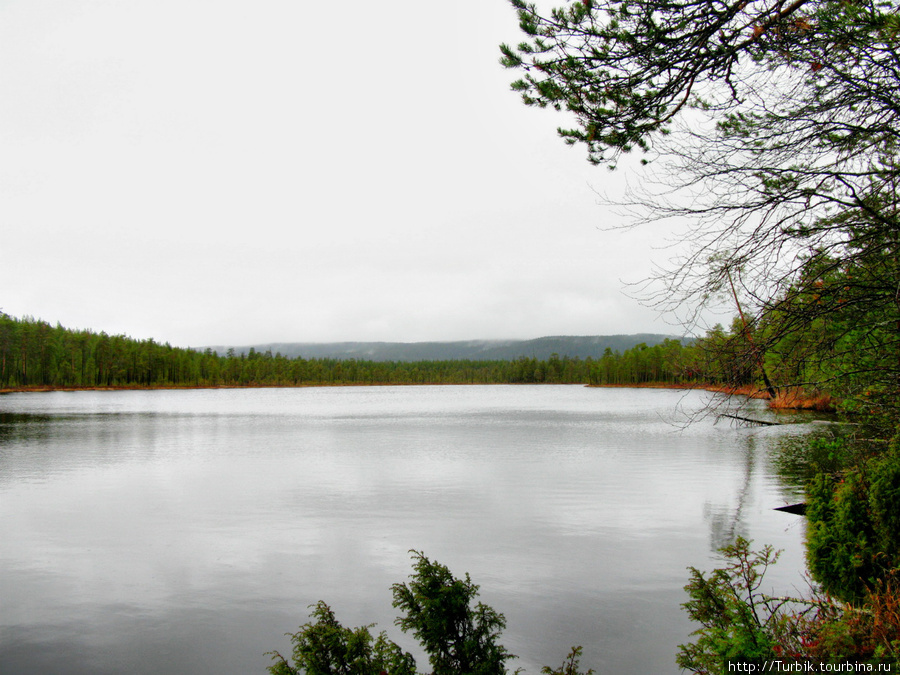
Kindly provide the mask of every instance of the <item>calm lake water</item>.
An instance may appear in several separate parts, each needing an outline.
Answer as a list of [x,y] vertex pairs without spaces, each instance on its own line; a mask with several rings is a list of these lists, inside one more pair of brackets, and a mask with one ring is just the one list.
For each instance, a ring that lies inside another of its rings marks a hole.
[[[310,603],[325,599],[345,625],[376,624],[413,653],[414,641],[393,626],[390,586],[410,575],[409,549],[416,549],[481,585],[481,600],[507,615],[504,643],[529,674],[560,663],[572,645],[584,645],[582,665],[604,675],[676,673],[676,650],[694,628],[681,610],[688,565],[709,569],[720,562],[716,550],[738,534],[785,550],[766,583],[775,593],[803,589],[803,519],[773,511],[798,495],[775,476],[770,457],[777,438],[805,426],[741,428],[708,415],[683,425],[716,396],[703,392],[546,386],[453,386],[45,393],[0,395],[0,673],[27,673],[265,673],[269,650],[291,651],[287,633],[306,620]],[[750,401],[741,413],[764,418],[772,414]]]

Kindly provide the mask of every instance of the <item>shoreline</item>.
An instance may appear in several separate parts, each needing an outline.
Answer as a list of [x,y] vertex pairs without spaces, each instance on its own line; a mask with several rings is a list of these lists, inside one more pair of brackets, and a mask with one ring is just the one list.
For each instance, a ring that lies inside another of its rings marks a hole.
[[800,410],[832,413],[836,412],[836,402],[831,396],[818,394],[808,394],[798,387],[785,387],[780,389],[774,399],[770,398],[766,389],[755,385],[744,385],[737,387],[709,384],[678,384],[656,383],[642,383],[626,385],[586,385],[590,387],[602,388],[607,387],[677,389],[698,389],[728,395],[738,395],[753,399],[767,400],[769,408],[776,410]]
[[[569,384],[580,385],[590,388],[638,388],[678,390],[691,390],[696,389],[728,395],[738,395],[753,399],[766,399],[770,408],[790,410],[809,410],[823,412],[835,412],[834,400],[827,396],[811,396],[795,388],[787,388],[774,399],[770,399],[765,389],[752,385],[743,385],[739,387],[729,387],[721,385],[692,383],[686,384],[645,382],[629,384],[540,383],[490,383],[540,386],[547,384]],[[487,383],[449,383],[344,382],[334,383],[215,385],[146,385],[72,386],[37,385],[0,388],[0,394],[93,391],[133,391],[243,389],[369,386],[479,386]]]
[[[293,384],[256,384],[234,385],[225,384],[217,385],[151,385],[67,386],[41,385],[0,388],[0,395],[14,393],[39,393],[62,392],[97,391],[145,391],[168,390],[208,390],[229,389],[300,388],[323,387],[364,386],[426,386],[430,384],[450,384],[448,383],[421,383],[354,382],[350,383],[315,383]],[[470,382],[465,384],[471,386]]]

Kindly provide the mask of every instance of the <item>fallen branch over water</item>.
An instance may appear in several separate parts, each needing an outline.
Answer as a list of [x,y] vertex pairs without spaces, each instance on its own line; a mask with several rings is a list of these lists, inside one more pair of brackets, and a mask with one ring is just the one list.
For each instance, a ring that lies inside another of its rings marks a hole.
[[721,417],[725,417],[753,424],[764,426],[776,426],[780,423],[748,418],[730,414],[723,413],[718,416]]

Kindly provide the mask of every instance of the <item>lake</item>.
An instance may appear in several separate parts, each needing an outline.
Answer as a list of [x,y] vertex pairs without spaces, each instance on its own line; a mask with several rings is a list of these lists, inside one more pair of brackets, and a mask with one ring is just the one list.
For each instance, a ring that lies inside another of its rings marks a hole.
[[743,415],[768,419],[773,415],[759,402],[694,391],[588,388],[571,384],[23,393],[0,395],[0,671],[5,675],[24,673],[265,673],[270,649],[290,653],[287,633],[308,619],[308,606],[322,598],[348,627],[371,623],[418,656],[420,672],[428,668],[411,639],[393,625],[390,584],[408,579],[413,548],[481,585],[481,600],[508,618],[503,644],[520,658],[512,665],[535,675],[542,665],[558,666],[573,645],[584,645],[582,664],[604,675],[677,673],[675,653],[694,628],[682,611],[688,565],[710,570],[721,560],[716,551],[739,534],[785,551],[765,583],[775,593],[803,591],[803,519],[771,510],[798,499],[797,489],[776,477],[771,460],[776,440],[808,425],[746,428],[704,413],[711,406],[743,405]]

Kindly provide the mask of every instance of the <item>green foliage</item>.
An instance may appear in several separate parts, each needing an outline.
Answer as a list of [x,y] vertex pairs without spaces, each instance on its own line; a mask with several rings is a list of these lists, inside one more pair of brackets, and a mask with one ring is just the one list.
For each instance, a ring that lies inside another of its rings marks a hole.
[[405,632],[411,631],[428,654],[434,675],[453,675],[459,673],[470,673],[474,675],[500,675],[506,672],[504,662],[513,657],[497,641],[505,624],[504,616],[480,602],[473,604],[478,594],[478,586],[472,583],[468,574],[462,579],[455,579],[446,566],[431,561],[419,552],[414,552],[414,572],[408,584],[393,585],[394,606],[405,614],[394,622]]
[[593,675],[594,671],[593,668],[583,672],[579,670],[579,666],[582,649],[580,646],[573,646],[569,654],[563,664],[558,668],[551,668],[547,666],[542,668],[543,675]]
[[251,348],[247,354],[230,351],[222,356],[208,349],[202,352],[119,335],[72,330],[30,318],[16,319],[0,313],[0,388],[30,388],[265,386],[335,385],[348,384],[454,384],[534,382],[539,383],[589,383],[592,360],[565,357],[541,361],[536,359],[471,361],[453,360],[406,362],[382,362],[325,358],[288,358],[279,353],[259,352]]
[[675,3],[658,0],[584,0],[542,14],[526,0],[511,0],[526,40],[516,48],[501,45],[501,63],[521,76],[512,86],[526,105],[566,111],[576,124],[559,132],[565,143],[584,145],[591,163],[616,162],[621,154],[637,148],[666,163],[662,188],[628,195],[628,205],[649,219],[677,218],[691,224],[684,236],[687,253],[658,274],[659,292],[646,298],[663,310],[681,308],[695,314],[704,304],[733,303],[743,318],[741,329],[707,335],[699,362],[702,379],[740,386],[770,376],[775,386],[794,386],[840,398],[845,410],[867,418],[884,434],[900,420],[900,303],[896,302],[900,279],[900,136],[900,61],[897,0],[805,0],[789,3],[719,2],[715,0]]
[[896,668],[900,663],[900,599],[896,575],[892,575],[867,594],[864,601],[857,606],[847,605],[842,612],[832,612],[829,618],[807,624],[808,634],[807,642],[811,656],[832,661],[851,659],[857,663],[875,660],[892,664]]
[[[771,126],[791,102],[776,87],[792,84],[790,96],[818,96],[818,107],[805,111],[813,120],[852,104],[839,96],[867,74],[873,79],[864,90],[855,92],[857,106],[889,106],[890,95],[877,102],[863,98],[868,90],[873,98],[891,83],[892,45],[896,41],[894,3],[826,1],[768,5],[753,3],[721,3],[709,0],[687,3],[671,3],[658,0],[594,0],[572,3],[542,16],[533,4],[520,0],[510,0],[518,15],[520,28],[528,39],[516,48],[501,44],[501,65],[519,70],[522,77],[511,85],[527,105],[565,110],[575,115],[579,128],[559,130],[566,143],[584,143],[594,164],[636,147],[647,151],[677,114],[688,107],[729,113],[718,125],[726,135],[745,138],[760,148],[783,139],[758,137],[760,127]],[[858,131],[841,116],[817,131],[830,142],[843,147],[861,142]],[[797,183],[799,172],[763,176],[763,185]],[[770,77],[773,69],[785,72],[781,79]],[[803,122],[799,113],[788,121]]]
[[864,461],[838,478],[828,474],[819,474],[808,487],[808,559],[810,571],[826,592],[844,600],[861,602],[877,584],[900,566],[900,454],[894,450]]
[[896,257],[897,238],[895,233],[893,241],[869,246],[849,244],[842,258],[816,253],[804,260],[802,274],[782,294],[763,317],[760,333],[768,348],[767,363],[776,380],[783,382],[798,382],[826,390],[840,401],[844,411],[866,421],[874,434],[887,435],[900,418],[900,404],[897,394],[900,377],[900,306],[896,301],[897,284],[900,279],[900,260]]
[[607,349],[603,356],[593,363],[590,379],[591,384],[604,385],[608,384],[619,385],[656,383],[683,384],[702,380],[708,373],[697,367],[697,349],[692,345],[684,345],[678,340],[667,339],[660,343],[652,346],[642,343],[620,353]]
[[692,369],[692,348],[670,339],[651,347],[643,343],[622,353],[609,351],[602,361],[553,354],[546,360],[524,357],[513,360],[450,360],[394,361],[339,360],[332,358],[288,358],[279,353],[259,352],[252,348],[245,354],[229,349],[225,356],[208,349],[202,352],[119,335],[72,330],[30,318],[16,319],[0,313],[0,388],[27,388],[281,386],[365,384],[450,384],[525,383],[634,384],[650,382],[680,383],[695,380],[700,373]]
[[692,634],[699,636],[695,642],[681,646],[677,660],[679,667],[701,674],[721,673],[725,659],[762,658],[775,656],[776,636],[780,618],[776,605],[759,591],[766,569],[777,561],[778,555],[768,546],[758,553],[750,551],[750,542],[739,537],[733,545],[723,548],[722,552],[728,563],[726,567],[714,570],[707,576],[694,567],[690,568],[691,581],[684,587],[692,599],[683,605],[691,619],[703,626]]
[[[412,632],[428,655],[433,675],[506,675],[505,662],[514,657],[498,641],[505,624],[504,616],[477,600],[478,586],[472,583],[468,574],[462,579],[455,578],[446,566],[430,560],[420,552],[412,551],[414,563],[409,582],[393,585],[393,606],[403,613],[395,622],[405,632]],[[275,664],[268,669],[272,675],[363,675],[413,675],[417,672],[414,658],[388,639],[384,631],[374,638],[367,626],[352,629],[341,626],[328,605],[320,601],[311,612],[312,621],[301,626],[291,637],[293,645],[292,664],[277,652],[270,652]],[[592,669],[582,674],[578,669],[581,647],[575,647],[559,669],[543,668],[545,675],[592,675]]]
[[677,662],[683,668],[702,675],[730,673],[727,660],[765,659],[792,660],[803,659],[832,664],[851,658],[855,663],[871,663],[874,658],[896,664],[900,651],[900,594],[896,574],[891,574],[866,593],[859,604],[838,603],[832,597],[818,593],[811,598],[775,598],[759,593],[767,567],[777,559],[769,546],[758,552],[751,551],[747,541],[739,538],[734,545],[721,550],[729,564],[710,573],[708,577],[691,567],[691,582],[685,587],[692,599],[684,605],[692,619],[703,626],[693,634],[699,636],[695,642],[681,647]]
[[384,671],[395,675],[416,675],[414,658],[388,639],[384,631],[375,638],[369,631],[370,625],[351,629],[341,625],[328,605],[321,601],[314,606],[310,616],[316,621],[305,624],[292,636],[293,648],[293,666],[278,652],[271,653],[276,663],[268,669],[274,675],[379,675]]
[[812,437],[800,436],[781,439],[774,462],[779,473],[796,484],[805,485],[820,473],[834,474],[852,466],[857,455],[848,439],[833,437]]

